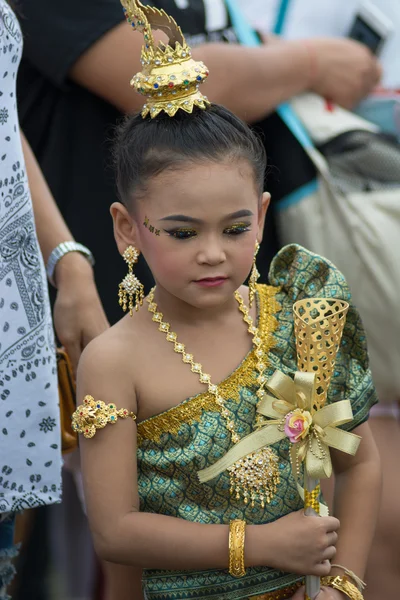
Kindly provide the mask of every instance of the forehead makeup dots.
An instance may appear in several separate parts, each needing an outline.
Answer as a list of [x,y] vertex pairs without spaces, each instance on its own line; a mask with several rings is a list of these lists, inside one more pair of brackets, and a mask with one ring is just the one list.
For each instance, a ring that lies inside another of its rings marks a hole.
[[150,224],[149,223],[149,219],[146,215],[143,224],[150,232],[150,233],[154,233],[156,236],[160,236],[160,230],[155,228],[155,227]]

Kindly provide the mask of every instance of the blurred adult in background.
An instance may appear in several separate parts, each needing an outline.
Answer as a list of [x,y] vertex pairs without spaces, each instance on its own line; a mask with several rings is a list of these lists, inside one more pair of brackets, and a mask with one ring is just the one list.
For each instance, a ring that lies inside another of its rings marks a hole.
[[[132,32],[125,23],[119,0],[60,0],[55,3],[50,0],[19,0],[25,43],[24,53],[18,83],[21,117],[24,128],[61,210],[74,236],[91,249],[96,258],[95,275],[99,291],[108,319],[113,323],[122,315],[117,299],[118,285],[127,270],[116,249],[110,225],[109,206],[117,197],[111,168],[110,142],[115,124],[121,115],[139,110],[143,101],[129,86],[130,77],[140,69],[139,59],[143,36]],[[196,58],[204,60],[211,72],[204,91],[212,101],[223,104],[263,132],[270,164],[277,166],[268,179],[268,189],[276,200],[315,177],[314,168],[297,143],[273,112],[277,104],[300,92],[311,89],[345,106],[351,106],[370,91],[379,79],[380,69],[374,57],[359,44],[345,40],[316,39],[321,75],[317,82],[313,76],[314,67],[307,47],[303,42],[293,41],[250,49],[239,46],[223,0],[152,0],[143,3],[163,8],[179,22]],[[272,210],[259,259],[260,269],[266,276],[270,260],[279,247]],[[148,291],[151,281],[148,272],[142,264],[134,271]],[[121,589],[111,597],[126,600]],[[238,94],[237,79],[242,81]],[[131,600],[132,590],[126,594]],[[97,217],[93,221],[94,207]]]
[[[46,0],[19,0],[25,41],[25,49],[19,76],[20,106],[22,123],[64,216],[74,235],[96,255],[95,275],[99,291],[108,317],[112,323],[122,316],[115,298],[119,283],[125,272],[125,267],[116,250],[109,224],[109,206],[115,198],[113,175],[110,169],[109,141],[114,124],[121,114],[138,110],[141,100],[129,86],[130,77],[139,69],[141,37],[124,24],[119,0],[60,0],[56,3]],[[292,179],[290,169],[279,159],[285,148],[285,133],[282,140],[273,139],[278,125],[273,118],[265,120],[277,104],[297,93],[310,88],[346,106],[352,106],[378,82],[380,72],[376,61],[364,47],[346,40],[315,40],[319,58],[321,76],[318,81],[313,81],[309,52],[303,42],[295,41],[252,49],[238,46],[223,0],[152,0],[146,3],[165,9],[179,20],[190,45],[197,47],[194,53],[209,65],[211,74],[205,91],[212,101],[222,103],[249,122],[258,124],[266,132],[266,144],[271,164],[278,165],[281,171],[280,182],[270,180],[277,196],[286,195]],[[264,247],[265,270],[268,261],[277,248],[278,241],[271,225]],[[297,167],[299,177],[306,178],[312,169],[305,157]],[[149,277],[139,269],[140,278],[149,285]],[[235,86],[238,77],[243,82],[240,95]],[[92,218],[93,204],[97,209],[96,223]],[[103,267],[113,264],[112,270]]]
[[28,143],[20,131],[16,103],[16,76],[22,52],[22,34],[12,9],[4,0],[0,0],[0,140],[1,147],[0,176],[0,411],[0,600],[8,599],[7,588],[15,571],[10,560],[18,553],[14,543],[15,516],[23,510],[59,502],[61,494],[61,458],[57,374],[54,338],[44,263],[53,258],[52,277],[58,289],[55,307],[55,325],[59,339],[65,344],[76,368],[81,349],[108,325],[94,284],[92,269],[87,259],[79,252],[69,252],[57,258],[53,252],[61,243],[73,239],[56,206]]
[[[381,598],[394,598],[399,595],[400,583],[400,505],[398,500],[400,492],[400,476],[397,459],[400,454],[400,398],[390,397],[383,391],[379,394],[380,403],[370,411],[370,425],[380,451],[383,470],[383,491],[381,509],[367,570],[367,588],[365,592],[365,600],[377,600]],[[365,3],[359,0],[337,0],[333,3],[326,0],[290,0],[281,36],[286,40],[296,40],[317,35],[343,37],[347,36],[357,15]],[[383,71],[380,91],[376,95],[381,107],[384,100],[390,98],[397,103],[397,134],[399,133],[400,85],[399,57],[400,53],[400,3],[392,0],[376,0],[372,3],[392,25],[392,31],[380,48],[379,55]],[[282,0],[237,0],[244,14],[258,30],[268,35],[273,29]],[[380,120],[384,125],[396,122],[396,112],[393,119],[386,117]],[[387,314],[385,319],[392,320],[398,319],[397,314]],[[380,29],[379,23],[371,22],[372,28]],[[387,110],[393,110],[391,104],[386,103]],[[371,363],[373,374],[375,364]],[[396,133],[395,128],[390,133]],[[400,221],[398,227],[400,236]]]
[[[398,57],[400,53],[400,3],[393,0],[370,0],[366,3],[361,0],[336,0],[332,2],[328,0],[290,0],[281,36],[286,40],[295,40],[312,38],[319,36],[341,38],[347,37],[356,16],[364,4],[371,4],[377,7],[392,25],[392,31],[382,46],[379,52],[379,58],[383,68],[381,84],[384,88],[399,89],[400,85],[400,71],[398,65]],[[256,29],[265,34],[270,34],[273,30],[282,0],[236,0],[243,13]]]

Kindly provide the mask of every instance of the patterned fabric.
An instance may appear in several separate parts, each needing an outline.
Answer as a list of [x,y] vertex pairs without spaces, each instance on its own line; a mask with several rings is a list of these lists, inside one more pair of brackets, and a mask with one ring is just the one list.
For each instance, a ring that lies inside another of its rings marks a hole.
[[[284,440],[273,447],[278,455],[281,481],[275,496],[267,507],[245,505],[230,495],[228,474],[224,473],[210,483],[200,485],[196,472],[217,461],[231,446],[230,438],[216,405],[211,407],[207,401],[208,394],[200,394],[159,415],[138,424],[139,443],[138,454],[139,475],[138,482],[142,511],[170,515],[195,522],[228,524],[231,519],[245,519],[247,523],[259,524],[271,522],[302,507],[291,472],[288,454],[289,441]],[[281,251],[274,260],[270,274],[271,286],[257,286],[258,323],[261,336],[269,349],[268,376],[278,369],[288,374],[296,370],[296,358],[293,328],[292,306],[296,300],[306,297],[333,297],[350,300],[349,290],[342,275],[327,261],[297,246],[289,246]],[[148,600],[184,600],[205,598],[211,600],[238,600],[284,588],[300,580],[299,576],[285,573],[265,567],[248,569],[245,577],[238,579],[231,577],[227,571],[185,572],[150,570],[144,571],[144,587]],[[329,402],[346,398],[352,402],[355,418],[350,428],[357,426],[367,418],[369,409],[377,400],[368,366],[365,337],[361,322],[355,308],[351,307],[345,328],[341,350],[338,355],[335,377],[330,389]],[[255,357],[252,350],[233,374],[221,384],[223,398],[228,399],[228,409],[234,413],[240,435],[244,436],[252,431],[257,403]]]
[[22,51],[22,35],[16,18],[6,2],[0,0],[0,141],[2,149],[0,153],[0,383],[0,512],[18,511],[26,508],[60,501],[61,458],[59,444],[58,395],[53,333],[45,272],[36,237],[34,219],[21,145],[16,104],[16,75]]

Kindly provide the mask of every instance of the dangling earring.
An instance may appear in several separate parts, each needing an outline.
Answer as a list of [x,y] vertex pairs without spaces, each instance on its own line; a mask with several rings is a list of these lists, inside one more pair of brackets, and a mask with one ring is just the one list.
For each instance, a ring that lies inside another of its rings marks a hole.
[[[123,254],[123,258],[127,262],[129,271],[123,280],[119,285],[119,303],[125,312],[128,305],[130,316],[133,316],[133,308],[138,311],[140,306],[143,304],[144,294],[144,286],[132,272],[133,265],[137,263],[140,253],[134,246],[128,246]],[[135,296],[135,305],[133,302],[133,296]]]
[[256,259],[260,246],[257,240],[256,242],[254,256],[252,269],[249,280],[249,306],[252,307],[256,291],[256,286],[258,279],[260,275],[256,265]]

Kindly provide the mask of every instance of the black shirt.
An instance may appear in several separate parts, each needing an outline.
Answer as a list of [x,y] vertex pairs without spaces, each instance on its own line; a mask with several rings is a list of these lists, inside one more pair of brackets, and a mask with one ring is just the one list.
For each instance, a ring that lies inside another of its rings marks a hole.
[[[122,316],[117,297],[118,285],[126,273],[126,265],[119,255],[115,244],[109,207],[117,198],[111,162],[110,151],[113,130],[121,115],[114,107],[68,79],[68,72],[77,59],[103,35],[124,20],[120,0],[19,0],[20,20],[24,36],[24,52],[18,76],[18,99],[21,125],[37,157],[46,178],[63,215],[75,238],[90,248],[96,259],[95,274],[97,286],[111,324]],[[207,41],[235,42],[236,38],[222,0],[154,0],[146,3],[162,8],[176,19],[183,31],[189,44],[194,46]],[[275,115],[259,125],[263,132],[268,153],[279,170],[272,170],[267,186],[274,199],[284,196],[290,189],[293,164],[299,162],[292,157],[289,166],[287,147],[281,143],[282,136],[291,137]],[[257,262],[264,281],[270,261],[278,246],[273,214],[269,214],[264,240]],[[153,280],[143,260],[134,271],[148,290]],[[300,167],[301,181],[304,170]]]

